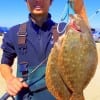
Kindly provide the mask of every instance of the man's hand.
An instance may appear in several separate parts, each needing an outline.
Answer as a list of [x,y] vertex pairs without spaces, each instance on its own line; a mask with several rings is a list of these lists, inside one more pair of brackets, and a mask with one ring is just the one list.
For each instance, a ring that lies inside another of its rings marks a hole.
[[75,13],[79,15],[83,18],[87,25],[88,25],[88,18],[86,13],[86,9],[84,3],[84,1],[82,0],[69,0],[71,6]]
[[28,86],[25,82],[21,82],[24,80],[22,78],[18,78],[14,76],[13,76],[8,80],[6,80],[7,88],[7,90],[8,94],[9,94],[13,96],[15,96],[23,87],[27,88]]
[[13,96],[15,96],[24,86],[25,88],[29,86],[24,82],[21,82],[24,80],[22,78],[18,78],[16,77],[12,74],[12,70],[11,66],[10,66],[6,64],[0,64],[0,70],[2,77],[5,79],[6,83],[8,95],[9,94]]

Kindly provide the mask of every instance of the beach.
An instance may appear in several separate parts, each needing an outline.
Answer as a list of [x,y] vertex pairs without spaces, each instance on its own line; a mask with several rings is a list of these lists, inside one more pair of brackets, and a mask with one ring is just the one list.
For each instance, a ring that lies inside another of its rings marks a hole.
[[[88,85],[84,90],[84,92],[85,100],[100,100],[100,43],[96,43],[96,45],[98,53],[98,63],[96,71],[94,76]],[[6,87],[5,82],[1,76],[0,74],[0,98],[6,91]],[[16,70],[16,59],[13,66],[14,71],[13,73],[15,76]],[[2,40],[2,36],[0,36],[0,45],[1,47]],[[0,59],[1,61],[2,52],[1,48],[0,51]]]

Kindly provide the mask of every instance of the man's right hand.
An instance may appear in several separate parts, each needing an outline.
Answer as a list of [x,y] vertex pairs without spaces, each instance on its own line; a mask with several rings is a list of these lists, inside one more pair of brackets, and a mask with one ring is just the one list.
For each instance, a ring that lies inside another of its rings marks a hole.
[[29,86],[24,82],[22,82],[23,79],[22,78],[18,78],[13,75],[12,73],[12,69],[9,65],[5,64],[0,64],[0,71],[2,76],[5,80],[6,82],[8,95],[9,93],[11,96],[15,96],[23,87],[27,88]]
[[10,77],[12,78],[6,80],[7,88],[8,95],[9,94],[12,96],[16,96],[16,95],[23,87],[27,88],[28,86],[25,82],[21,82],[24,80],[22,78],[18,78],[14,76]]

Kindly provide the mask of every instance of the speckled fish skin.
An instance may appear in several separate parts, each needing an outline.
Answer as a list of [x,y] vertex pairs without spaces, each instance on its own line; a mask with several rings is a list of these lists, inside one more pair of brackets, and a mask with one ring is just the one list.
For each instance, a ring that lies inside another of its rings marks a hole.
[[83,91],[86,86],[87,86],[91,79],[94,75],[96,70],[97,64],[98,59],[97,54],[96,46],[89,29],[82,19],[79,15],[71,15],[71,17],[76,25],[80,30],[81,31],[78,31],[75,29],[71,27],[67,30],[65,34],[66,34],[63,40],[62,47],[61,45],[61,50],[59,51],[58,64],[58,69],[62,78],[64,82],[73,93],[70,99],[68,100],[83,100],[85,99],[83,95]]
[[53,96],[58,100],[69,100],[69,99],[71,95],[70,91],[68,90],[67,85],[66,87],[62,80],[61,76],[60,76],[57,67],[56,69],[57,65],[57,61],[58,57],[57,59],[58,53],[58,48],[57,44],[55,44],[51,51],[51,52],[48,58],[48,61],[46,69],[46,75],[45,76],[47,77],[45,77],[48,90],[53,94],[51,95],[55,95]]
[[[46,82],[48,90],[54,95],[57,100],[85,100],[84,96],[83,91],[87,85],[88,85],[95,73],[98,61],[96,46],[92,36],[89,28],[88,27],[79,15],[70,15],[71,19],[66,31],[63,36],[63,39],[61,35],[60,39],[59,39],[52,49],[48,58],[48,60],[46,70]],[[74,23],[75,25],[73,28],[72,25],[70,25]]]

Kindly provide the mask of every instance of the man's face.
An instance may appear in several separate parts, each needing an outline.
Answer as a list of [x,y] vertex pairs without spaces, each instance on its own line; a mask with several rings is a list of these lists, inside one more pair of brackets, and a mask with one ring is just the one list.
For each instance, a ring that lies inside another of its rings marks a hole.
[[27,0],[27,4],[29,9],[32,14],[37,15],[44,15],[48,13],[49,8],[51,4],[51,0]]

